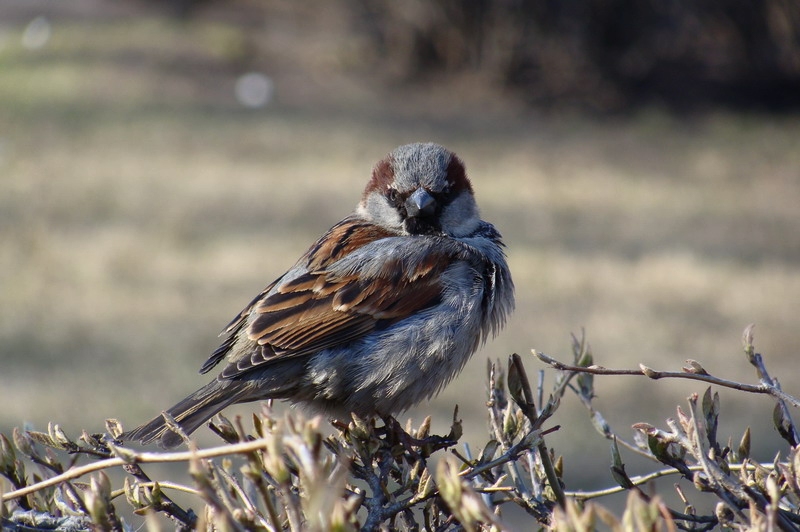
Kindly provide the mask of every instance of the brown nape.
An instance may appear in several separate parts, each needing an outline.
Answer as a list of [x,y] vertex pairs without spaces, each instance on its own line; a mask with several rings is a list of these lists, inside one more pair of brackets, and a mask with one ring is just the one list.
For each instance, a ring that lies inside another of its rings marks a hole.
[[458,193],[464,191],[473,192],[472,187],[470,182],[466,175],[465,166],[458,156],[452,154],[447,170],[447,176],[451,189],[450,193]]
[[366,187],[361,200],[365,199],[371,191],[377,191],[381,193],[385,192],[394,182],[394,170],[392,166],[392,162],[390,156],[383,159],[374,167],[371,178]]

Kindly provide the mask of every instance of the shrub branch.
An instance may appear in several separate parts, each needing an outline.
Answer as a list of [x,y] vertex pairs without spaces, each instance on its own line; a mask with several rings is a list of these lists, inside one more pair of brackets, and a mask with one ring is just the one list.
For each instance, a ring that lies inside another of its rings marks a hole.
[[[544,363],[557,370],[596,375],[645,376],[654,380],[669,378],[696,380],[749,393],[764,394],[770,395],[779,400],[787,402],[796,407],[800,407],[800,400],[784,392],[775,384],[765,382],[759,385],[747,384],[720,378],[706,373],[695,372],[695,368],[687,367],[681,372],[658,371],[641,364],[639,369],[611,369],[596,365],[585,367],[568,364],[557,360],[539,351],[532,350],[533,354]],[[691,363],[695,361],[690,359],[686,361]]]

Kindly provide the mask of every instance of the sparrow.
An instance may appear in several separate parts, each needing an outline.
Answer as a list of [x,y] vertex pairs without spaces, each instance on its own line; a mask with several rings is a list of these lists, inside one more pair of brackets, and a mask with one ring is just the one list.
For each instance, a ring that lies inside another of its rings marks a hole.
[[[187,435],[231,404],[271,399],[286,400],[335,419],[347,419],[352,412],[361,417],[393,416],[436,394],[457,375],[480,345],[499,332],[514,307],[514,289],[500,233],[489,223],[482,220],[462,160],[444,147],[431,143],[415,143],[398,147],[376,165],[355,211],[334,226],[308,249],[296,264],[254,298],[223,330],[224,340],[199,369],[203,375],[225,360],[218,377],[167,410]],[[157,440],[162,447],[171,448],[184,441],[159,417],[123,435],[121,439],[148,444]]]

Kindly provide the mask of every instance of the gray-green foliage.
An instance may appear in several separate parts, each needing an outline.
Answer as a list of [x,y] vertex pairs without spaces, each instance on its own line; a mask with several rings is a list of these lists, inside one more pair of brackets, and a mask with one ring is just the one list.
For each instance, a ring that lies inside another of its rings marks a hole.
[[[332,422],[332,431],[318,418],[309,419],[296,413],[277,419],[267,403],[248,428],[219,416],[210,426],[225,442],[221,446],[202,450],[187,440],[188,451],[167,453],[134,452],[114,440],[123,430],[114,420],[107,423],[108,433],[71,438],[57,425],[49,425],[47,433],[15,430],[11,439],[0,434],[0,475],[6,478],[0,516],[3,527],[12,530],[133,530],[141,525],[119,516],[118,507],[128,505],[156,530],[158,513],[172,520],[177,530],[508,530],[503,511],[508,505],[516,505],[529,514],[531,526],[564,531],[610,528],[614,530],[706,530],[721,526],[750,529],[800,530],[800,450],[789,408],[799,401],[781,390],[752,346],[752,328],[745,332],[745,358],[758,370],[759,385],[730,382],[711,375],[697,361],[689,361],[680,373],[659,372],[643,366],[640,370],[610,370],[595,365],[587,342],[574,338],[571,365],[534,353],[558,372],[549,399],[544,398],[541,381],[535,394],[519,356],[512,355],[504,372],[499,364],[489,364],[487,408],[490,434],[478,457],[458,443],[462,428],[456,410],[450,433],[444,437],[429,434],[430,417],[418,427],[402,427],[393,419]],[[748,428],[738,445],[717,441],[721,416],[719,395],[711,390],[689,396],[687,410],[679,408],[664,430],[646,422],[633,425],[640,437],[629,443],[615,434],[592,404],[596,375],[638,375],[656,379],[681,377],[774,397],[774,424],[791,449],[768,465],[750,459],[751,434]],[[545,442],[564,394],[570,389],[588,409],[597,431],[611,442],[611,475],[620,487],[594,492],[564,491],[563,462]],[[682,490],[683,509],[668,508],[661,496],[647,493],[639,487],[655,477],[680,474],[700,492],[712,493],[717,501],[714,511],[702,516]],[[151,479],[146,470],[152,462],[185,462],[195,485],[189,486]],[[629,477],[625,470],[622,452],[640,454],[663,468],[641,477]],[[625,490],[630,492],[626,509],[619,517],[590,499]],[[197,497],[196,510],[181,508],[168,495],[173,490],[189,491]],[[103,470],[120,466],[128,474],[122,486],[114,487]]]

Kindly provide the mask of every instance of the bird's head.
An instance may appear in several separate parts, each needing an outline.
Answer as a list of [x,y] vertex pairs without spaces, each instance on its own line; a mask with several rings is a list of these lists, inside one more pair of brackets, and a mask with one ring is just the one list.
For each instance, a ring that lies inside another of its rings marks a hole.
[[406,235],[445,235],[458,238],[471,234],[479,226],[480,220],[471,185],[466,175],[463,163],[456,155],[440,145],[429,143],[416,143],[398,147],[376,165],[357,210],[360,215],[379,226]]

